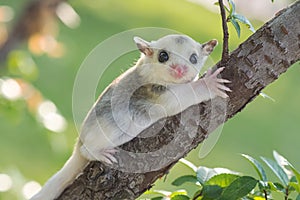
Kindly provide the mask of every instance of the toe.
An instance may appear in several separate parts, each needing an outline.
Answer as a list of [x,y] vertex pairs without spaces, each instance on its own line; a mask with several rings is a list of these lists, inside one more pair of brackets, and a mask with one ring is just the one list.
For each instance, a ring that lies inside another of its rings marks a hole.
[[213,76],[216,76],[222,72],[225,68],[226,67],[220,67],[222,68],[218,68],[213,74]]
[[217,87],[222,90],[226,90],[225,91],[231,92],[231,89],[225,86],[226,85],[219,84]]
[[226,79],[217,79],[217,82],[222,83],[230,83],[232,82]]

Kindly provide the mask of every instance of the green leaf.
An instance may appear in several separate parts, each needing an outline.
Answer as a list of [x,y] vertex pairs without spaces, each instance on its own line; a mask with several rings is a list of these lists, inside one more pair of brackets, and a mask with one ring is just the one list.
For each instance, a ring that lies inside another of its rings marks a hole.
[[248,160],[254,168],[258,174],[260,178],[260,180],[264,181],[265,183],[267,180],[267,178],[266,173],[263,167],[260,162],[259,162],[255,159],[248,155],[244,154],[241,155]]
[[277,189],[277,191],[284,193],[285,193],[285,188],[282,184],[278,183],[274,183],[274,184]]
[[215,199],[219,197],[220,197],[221,194],[223,190],[222,187],[221,187],[217,185],[206,185],[203,187],[202,194],[202,195],[204,198]]
[[233,174],[219,174],[217,175],[216,175],[209,179],[206,183],[206,184],[211,185],[217,185],[221,187],[226,187],[228,186],[234,181],[241,176]]
[[235,3],[231,0],[228,0],[229,8],[230,8],[229,13],[230,16],[232,16],[232,14],[236,12],[235,9],[236,11],[235,7]]
[[287,186],[289,182],[289,180],[287,175],[281,166],[276,162],[268,158],[262,157],[261,158],[269,167],[279,179],[285,186]]
[[227,187],[224,189],[222,195],[218,200],[235,200],[243,197],[250,193],[254,188],[256,185],[258,181],[255,179],[251,177],[247,176],[243,176],[238,178],[234,181]]
[[292,172],[295,176],[296,179],[298,183],[297,187],[293,186],[294,187],[296,191],[300,193],[300,174],[290,162],[284,157],[277,152],[275,151],[273,151],[273,155],[277,163],[281,166],[286,169],[285,166],[289,166]]
[[165,198],[163,197],[153,197],[155,198],[151,198],[151,200],[163,200]]
[[300,194],[298,194],[296,198],[296,200],[300,200]]
[[269,184],[268,186],[268,182],[266,182],[259,180],[258,185],[260,191],[267,190],[265,189],[270,189]]
[[193,183],[197,183],[198,181],[197,182],[197,177],[193,175],[187,175],[179,177],[172,182],[172,185],[177,186],[179,186],[183,184],[188,182]]
[[293,175],[290,179],[290,182],[295,182],[296,184],[297,180],[295,176],[294,177]]
[[[270,182],[266,182],[268,183],[268,187],[269,187],[271,191],[281,192],[281,190],[278,190],[277,186],[272,182],[268,181]],[[283,186],[282,185],[282,187],[283,187]]]
[[277,151],[273,151],[273,156],[276,162],[283,168],[285,168],[285,166],[288,166],[288,162],[286,158],[279,154]]
[[233,13],[232,16],[232,18],[244,24],[248,27],[250,31],[255,32],[255,30],[250,21],[245,17],[239,14],[235,13]]
[[274,99],[268,95],[262,92],[260,92],[260,96],[262,96],[262,97],[270,100],[274,102],[275,102],[275,99]]
[[[276,161],[285,171],[285,172],[291,176],[291,174],[295,175],[290,179],[290,184],[294,190],[295,189],[299,194],[300,192],[300,174],[290,162],[288,162],[288,160],[277,152],[275,151],[273,151],[273,155]],[[289,166],[290,169],[287,169],[286,166]]]
[[288,163],[296,178],[297,182],[297,187],[295,187],[296,190],[299,194],[300,192],[300,173],[291,165],[293,164]]
[[258,196],[253,196],[253,198],[249,197],[246,199],[253,200],[266,200],[263,194],[262,194]]
[[[188,193],[184,190],[179,190],[172,192],[172,194],[170,196],[171,199],[175,198],[177,196],[186,196],[187,194]],[[180,198],[182,197],[177,197]]]
[[189,200],[191,199],[187,196],[185,195],[177,195],[172,197],[171,196],[171,200]]
[[236,20],[232,18],[231,17],[230,21],[234,27],[237,33],[237,34],[239,38],[240,36],[241,31],[240,26]]
[[202,200],[202,194],[201,196],[202,190],[203,189],[196,191],[194,194],[192,199],[196,199],[201,198]]
[[185,159],[181,158],[179,161],[183,164],[190,168],[191,169],[195,172],[197,171],[197,167],[191,162]]
[[290,182],[289,185],[290,186],[289,191],[295,190],[299,193],[298,189],[299,191],[298,184],[295,182]]
[[211,177],[215,175],[213,172],[213,169],[205,167],[200,167],[197,169],[196,176],[197,174],[197,179],[200,183],[202,185]]
[[[262,196],[260,197],[265,197],[266,193],[267,195],[271,193],[271,189],[268,182],[266,182],[259,180],[258,183],[258,189],[260,189],[256,191],[255,190],[254,195]],[[275,186],[272,186],[275,188],[274,191],[277,191]]]
[[171,195],[171,192],[170,191],[160,190],[149,190],[144,193],[145,194],[160,195],[167,196]]
[[197,169],[196,176],[197,174],[197,179],[202,185],[211,178],[216,175],[221,174],[237,174],[237,173],[232,171],[228,169],[222,168],[210,168],[204,167],[200,167]]

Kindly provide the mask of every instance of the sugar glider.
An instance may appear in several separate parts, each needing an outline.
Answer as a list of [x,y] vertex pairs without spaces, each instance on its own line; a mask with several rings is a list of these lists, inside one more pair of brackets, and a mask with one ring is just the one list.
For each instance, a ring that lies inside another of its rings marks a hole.
[[31,200],[52,200],[59,196],[69,183],[70,184],[83,169],[89,161],[96,160],[110,164],[117,161],[114,155],[117,151],[117,147],[131,140],[148,127],[160,119],[165,117],[174,115],[181,112],[190,106],[219,96],[223,98],[228,98],[226,92],[231,90],[223,84],[229,82],[228,80],[216,77],[224,68],[220,68],[213,72],[209,69],[203,78],[198,79],[199,71],[209,55],[217,44],[216,39],[203,44],[198,43],[191,38],[185,35],[167,35],[155,41],[148,42],[138,37],[134,37],[134,41],[142,54],[136,64],[113,81],[101,94],[87,115],[83,123],[80,134],[72,155],[63,167],[54,176],[49,179],[43,187]]

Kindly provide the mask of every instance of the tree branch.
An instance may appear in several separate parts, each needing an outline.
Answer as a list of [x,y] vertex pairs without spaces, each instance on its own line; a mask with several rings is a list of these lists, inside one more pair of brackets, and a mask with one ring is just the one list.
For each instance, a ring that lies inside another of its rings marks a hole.
[[[300,60],[300,0],[293,5],[286,9],[279,14],[272,20],[268,22],[234,51],[231,54],[228,60],[228,67],[222,72],[222,77],[232,81],[229,86],[232,90],[229,100],[218,98],[211,101],[192,106],[180,114],[170,117],[165,120],[161,120],[145,131],[139,137],[121,146],[123,149],[135,153],[123,155],[122,152],[116,154],[119,163],[114,166],[107,166],[99,162],[90,162],[83,172],[61,195],[58,200],[91,199],[134,199],[150,188],[155,180],[165,174],[179,159],[183,157],[200,143],[217,127],[240,111],[259,94],[261,90],[274,81],[294,63]],[[127,171],[123,169],[134,169],[134,171]],[[214,67],[220,67],[219,63]],[[160,130],[157,135],[156,130]],[[143,152],[149,152],[144,155]]]
[[219,0],[219,4],[222,21],[223,37],[223,46],[221,62],[220,62],[221,64],[219,65],[226,67],[227,62],[229,58],[229,50],[228,45],[229,35],[227,23],[226,14],[224,7],[223,0]]

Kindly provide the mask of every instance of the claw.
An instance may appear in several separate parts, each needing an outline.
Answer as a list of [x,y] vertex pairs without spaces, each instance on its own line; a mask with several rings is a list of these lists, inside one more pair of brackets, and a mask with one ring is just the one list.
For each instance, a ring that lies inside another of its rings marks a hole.
[[226,95],[228,94],[221,92],[223,93],[219,96],[225,99],[230,96]]
[[117,163],[117,159],[111,154],[107,152],[104,152],[102,153],[104,157],[110,161],[109,165],[110,164],[112,164],[112,162],[115,163]]
[[218,96],[219,96],[223,98],[225,98],[229,97],[226,93],[220,90],[217,92]]
[[218,76],[216,75],[220,74],[220,72],[221,72],[226,68],[224,67],[220,67],[222,68],[218,68],[213,74],[213,76]]
[[111,160],[105,156],[103,154],[103,158],[102,156],[101,161],[102,161],[110,165],[112,165],[113,164]]
[[113,149],[104,149],[102,153],[102,154],[112,162],[116,163],[118,162],[116,158],[115,158],[113,154],[117,153],[118,151],[119,150],[115,149],[111,148]]
[[217,79],[217,82],[220,83],[230,83],[232,82],[226,79]]
[[115,149],[105,149],[105,152],[112,154],[119,152],[119,150]]
[[233,91],[231,89],[221,84],[217,84],[219,85],[217,87],[222,90],[224,90],[229,92]]

